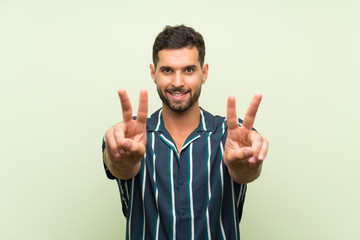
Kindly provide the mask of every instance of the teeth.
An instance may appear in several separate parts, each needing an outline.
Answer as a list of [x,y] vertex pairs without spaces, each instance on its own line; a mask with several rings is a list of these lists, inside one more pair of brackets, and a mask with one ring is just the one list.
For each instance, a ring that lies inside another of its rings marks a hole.
[[185,94],[182,93],[170,93],[174,96],[181,96]]

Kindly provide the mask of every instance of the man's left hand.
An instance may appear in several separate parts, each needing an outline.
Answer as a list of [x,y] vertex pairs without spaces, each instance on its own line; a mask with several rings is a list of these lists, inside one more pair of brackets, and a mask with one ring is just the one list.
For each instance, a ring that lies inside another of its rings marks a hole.
[[228,166],[230,175],[235,182],[242,183],[247,183],[253,181],[260,175],[262,163],[266,156],[269,144],[268,141],[255,131],[253,129],[256,114],[262,98],[262,94],[255,94],[248,108],[241,126],[239,126],[236,111],[235,96],[229,96],[227,104],[227,117],[228,133],[225,145],[225,150],[223,155],[224,163]]

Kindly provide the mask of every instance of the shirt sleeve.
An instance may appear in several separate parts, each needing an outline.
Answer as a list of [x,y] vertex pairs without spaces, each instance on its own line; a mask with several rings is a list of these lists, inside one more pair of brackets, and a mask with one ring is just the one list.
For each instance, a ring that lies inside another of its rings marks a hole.
[[[104,160],[103,159],[103,164],[105,172],[107,177],[112,180],[116,179],[116,177],[112,175],[110,171],[105,164]],[[102,157],[105,149],[106,144],[105,139],[105,137],[103,137],[102,144]]]

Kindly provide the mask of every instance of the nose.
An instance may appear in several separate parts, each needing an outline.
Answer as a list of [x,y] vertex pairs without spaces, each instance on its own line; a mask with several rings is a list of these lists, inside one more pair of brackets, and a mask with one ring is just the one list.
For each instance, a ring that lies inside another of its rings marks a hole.
[[173,88],[174,87],[183,87],[184,85],[184,77],[182,73],[178,72],[175,73],[177,74],[174,74],[172,81]]

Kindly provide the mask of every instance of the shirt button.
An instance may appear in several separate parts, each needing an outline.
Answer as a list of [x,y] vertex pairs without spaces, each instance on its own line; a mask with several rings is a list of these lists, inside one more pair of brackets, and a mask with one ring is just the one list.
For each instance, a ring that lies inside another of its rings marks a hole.
[[186,213],[187,212],[183,209],[180,210],[181,215],[185,215]]
[[180,185],[183,185],[184,183],[183,179],[180,179],[179,182]]

